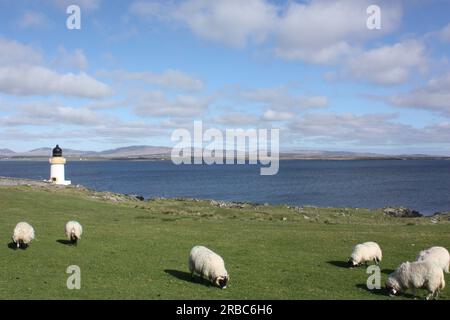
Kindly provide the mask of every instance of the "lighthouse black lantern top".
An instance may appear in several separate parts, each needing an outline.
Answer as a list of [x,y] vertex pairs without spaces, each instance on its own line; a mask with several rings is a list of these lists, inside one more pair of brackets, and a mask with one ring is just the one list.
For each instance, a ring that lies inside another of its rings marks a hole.
[[58,146],[60,145],[55,145],[57,146],[53,149],[52,156],[55,157],[62,157],[62,149]]

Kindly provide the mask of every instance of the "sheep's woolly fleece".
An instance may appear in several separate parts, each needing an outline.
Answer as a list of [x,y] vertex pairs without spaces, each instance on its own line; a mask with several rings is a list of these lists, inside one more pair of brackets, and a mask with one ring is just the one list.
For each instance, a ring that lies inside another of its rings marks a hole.
[[221,256],[220,256],[211,250],[203,246],[196,246],[192,248],[189,257],[189,269],[192,275],[195,273],[210,281],[214,284],[221,287],[221,288],[225,288],[229,279],[229,275],[225,267],[224,261]]
[[352,253],[349,259],[349,266],[356,266],[363,263],[374,261],[378,264],[382,259],[382,252],[380,247],[377,243],[373,242],[366,242],[361,244],[357,244],[354,248]]

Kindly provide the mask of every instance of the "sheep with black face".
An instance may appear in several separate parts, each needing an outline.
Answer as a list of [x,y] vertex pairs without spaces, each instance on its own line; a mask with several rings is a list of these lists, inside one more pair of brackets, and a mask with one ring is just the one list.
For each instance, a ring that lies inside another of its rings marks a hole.
[[80,223],[76,221],[70,221],[66,223],[65,228],[65,232],[67,237],[73,244],[77,244],[78,240],[80,240],[83,232],[83,229]]
[[403,262],[394,272],[390,274],[386,282],[386,288],[391,296],[401,292],[405,292],[406,290],[411,289],[415,292],[416,289],[425,289],[429,292],[425,299],[437,298],[439,293],[445,286],[444,274],[442,268],[438,265],[431,261],[418,261],[414,262]]
[[12,240],[14,244],[16,244],[17,248],[22,247],[26,248],[34,239],[35,237],[35,232],[32,226],[26,222],[19,222],[16,226],[13,232]]
[[220,256],[211,250],[203,246],[196,246],[191,249],[189,257],[189,269],[192,277],[195,273],[208,280],[213,284],[223,289],[226,288],[229,280],[229,276],[227,271],[225,267],[224,261],[221,256]]

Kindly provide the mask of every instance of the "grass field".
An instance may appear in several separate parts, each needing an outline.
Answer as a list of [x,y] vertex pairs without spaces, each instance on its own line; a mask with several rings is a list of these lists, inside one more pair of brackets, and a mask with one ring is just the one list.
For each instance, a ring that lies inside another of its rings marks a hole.
[[[450,224],[447,220],[432,224],[429,218],[404,219],[387,217],[380,212],[355,209],[290,208],[286,206],[246,206],[242,208],[222,208],[212,205],[209,201],[177,200],[127,201],[115,202],[103,199],[101,194],[74,188],[59,189],[18,186],[0,188],[0,299],[413,299],[412,294],[391,298],[382,290],[369,291],[365,285],[368,276],[364,267],[349,269],[344,266],[354,244],[365,241],[377,241],[383,249],[382,285],[389,273],[404,261],[414,259],[418,251],[433,245],[450,246]],[[191,247],[198,244],[206,245],[221,255],[224,259],[231,279],[227,290],[220,290],[199,279],[192,281],[188,273],[187,260]],[[36,239],[27,250],[14,250],[8,246],[14,225],[20,221],[28,221],[36,229]],[[73,218],[84,226],[84,235],[76,248],[65,243],[64,224]],[[66,268],[70,265],[78,265],[81,269],[81,290],[69,290],[66,286],[67,275]],[[440,299],[450,299],[450,292],[447,287],[440,295]],[[425,291],[417,291],[418,297],[423,298]]]

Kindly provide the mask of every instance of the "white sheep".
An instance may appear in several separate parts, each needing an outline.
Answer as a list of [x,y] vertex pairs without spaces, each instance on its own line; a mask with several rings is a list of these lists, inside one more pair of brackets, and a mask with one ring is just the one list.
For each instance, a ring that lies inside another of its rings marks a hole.
[[354,248],[352,253],[348,261],[348,265],[351,267],[357,266],[363,263],[366,263],[370,261],[374,261],[377,265],[381,262],[382,258],[382,252],[380,247],[377,243],[373,242],[366,242],[361,244],[357,244]]
[[13,243],[17,245],[17,249],[23,245],[27,247],[35,237],[35,233],[33,227],[29,224],[26,222],[19,222],[16,226],[13,233],[12,239]]
[[389,276],[386,282],[386,288],[392,296],[399,292],[403,292],[409,289],[413,289],[414,293],[416,289],[425,289],[429,292],[425,299],[437,298],[440,290],[444,289],[445,285],[444,274],[442,268],[436,264],[430,261],[418,261],[414,262],[407,262],[403,263],[391,274]]
[[418,255],[416,259],[416,261],[431,261],[435,263],[442,268],[444,272],[449,273],[450,257],[450,255],[448,251],[443,247],[435,246],[428,249],[421,251]]
[[70,221],[66,223],[65,228],[65,232],[67,237],[72,243],[76,244],[79,239],[80,241],[83,230],[83,229],[80,223],[76,221]]
[[225,289],[229,280],[229,276],[227,271],[225,267],[223,259],[217,254],[211,250],[203,246],[195,246],[190,250],[189,261],[189,269],[193,277],[195,272],[202,277],[210,281],[215,285]]

